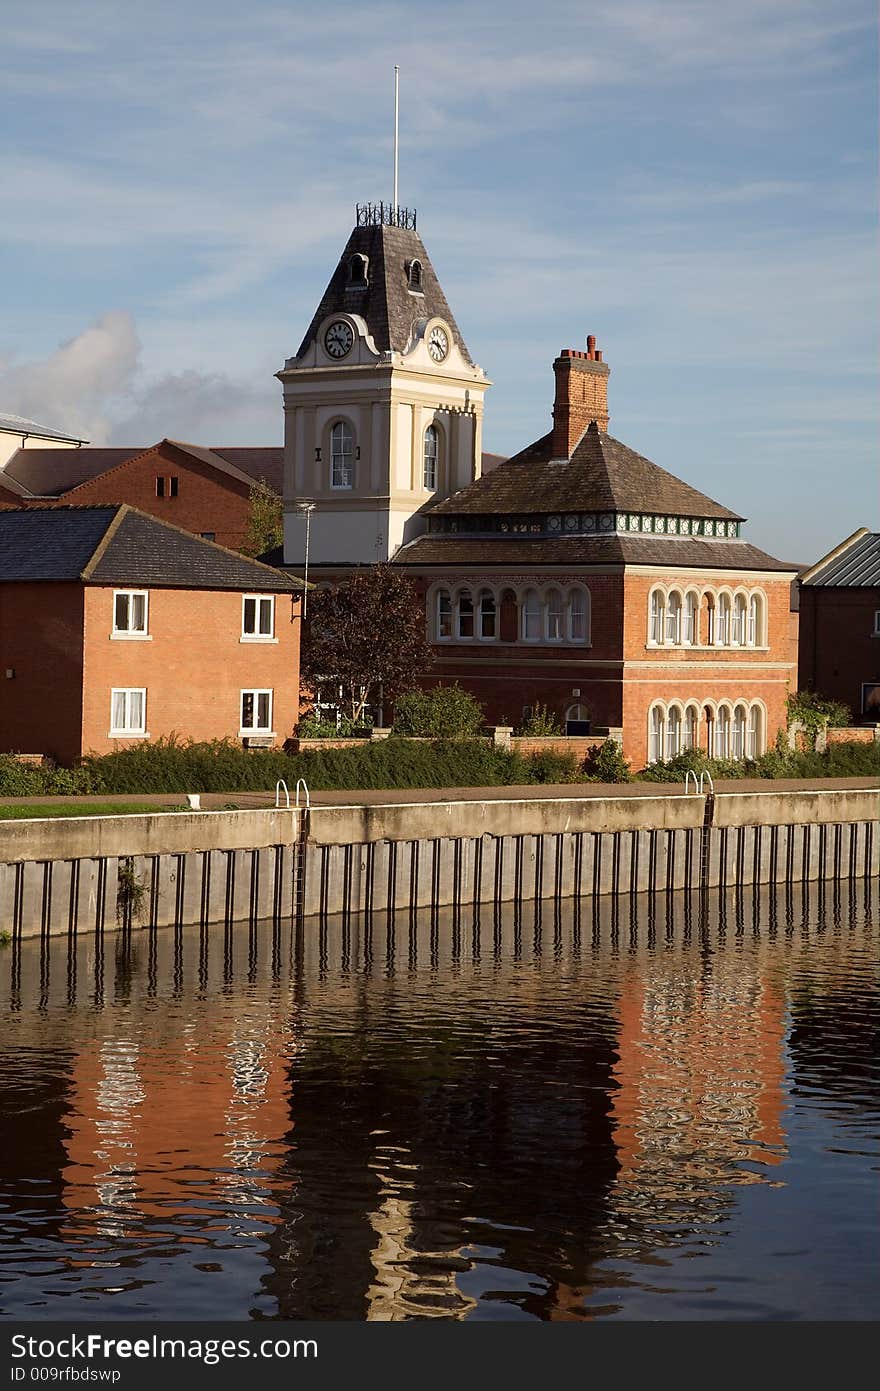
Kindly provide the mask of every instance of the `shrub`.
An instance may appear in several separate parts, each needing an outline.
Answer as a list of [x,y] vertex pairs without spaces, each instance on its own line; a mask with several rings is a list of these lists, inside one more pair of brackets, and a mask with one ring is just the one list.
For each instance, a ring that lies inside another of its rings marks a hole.
[[296,733],[300,739],[307,740],[330,738],[367,737],[371,727],[365,723],[356,724],[349,718],[341,717],[338,722],[308,714],[298,722]]
[[530,716],[521,725],[518,732],[521,736],[536,738],[543,737],[560,737],[563,732],[561,724],[556,715],[548,709],[547,705],[539,704],[534,707]]
[[401,695],[396,702],[393,728],[396,735],[442,739],[474,737],[483,725],[483,710],[476,698],[456,684],[449,686],[438,685],[428,689],[414,689]]
[[524,761],[528,772],[523,782],[540,784],[571,783],[578,780],[577,761],[573,754],[545,750],[528,755]]
[[626,783],[631,781],[632,775],[629,762],[624,755],[620,744],[615,740],[608,738],[600,745],[590,749],[584,761],[584,774],[592,781],[607,783]]
[[788,696],[786,702],[788,727],[795,721],[799,721],[805,726],[805,735],[810,748],[815,748],[816,738],[822,728],[829,727],[848,727],[852,721],[852,712],[848,706],[840,702],[826,698],[813,691],[800,691]]

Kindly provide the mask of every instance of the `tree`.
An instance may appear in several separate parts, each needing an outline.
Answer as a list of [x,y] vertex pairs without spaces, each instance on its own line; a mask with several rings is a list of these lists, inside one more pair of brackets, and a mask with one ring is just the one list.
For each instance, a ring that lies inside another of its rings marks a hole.
[[265,478],[261,478],[251,486],[249,494],[249,510],[247,531],[240,551],[249,556],[258,556],[282,544],[283,537],[282,502]]
[[342,688],[346,713],[355,724],[361,720],[367,704],[379,704],[414,686],[418,675],[432,665],[432,652],[426,640],[424,612],[414,585],[388,564],[357,569],[348,580],[334,588],[312,590],[309,596],[307,625],[303,637],[301,672],[304,683],[313,687],[332,685]]

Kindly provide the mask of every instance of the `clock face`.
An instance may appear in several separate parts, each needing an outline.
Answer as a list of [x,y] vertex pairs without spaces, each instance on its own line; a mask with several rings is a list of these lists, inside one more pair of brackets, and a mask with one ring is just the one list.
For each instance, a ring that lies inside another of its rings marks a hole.
[[331,357],[339,359],[348,354],[353,344],[354,337],[352,327],[345,321],[339,320],[332,323],[326,331],[324,339],[326,351]]
[[437,325],[431,330],[428,341],[428,351],[435,362],[442,362],[447,356],[449,349],[449,340],[446,332],[441,326]]

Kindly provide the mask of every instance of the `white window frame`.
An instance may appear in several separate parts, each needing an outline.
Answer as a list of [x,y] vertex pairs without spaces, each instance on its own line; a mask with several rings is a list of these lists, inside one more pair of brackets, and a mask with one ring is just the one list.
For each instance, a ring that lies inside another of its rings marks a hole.
[[[430,492],[435,492],[438,486],[439,474],[440,435],[437,425],[432,422],[426,427],[423,438],[422,483],[424,489]],[[433,444],[433,454],[429,453],[429,439]],[[431,475],[429,480],[429,465]]]
[[[274,696],[273,688],[244,688],[240,690],[239,711],[240,718],[239,737],[275,734],[272,728],[273,718]],[[244,698],[249,695],[254,697],[254,717],[258,720],[259,697],[264,695],[268,696],[268,722],[265,727],[256,723],[249,727],[245,726],[243,722],[243,712]]]
[[874,624],[873,635],[880,638],[880,608],[874,612]]
[[[355,437],[351,424],[346,420],[336,420],[331,427],[329,435],[330,457],[330,488],[335,491],[352,491],[354,484]],[[340,441],[344,443],[347,439],[350,445],[348,453],[342,448],[338,453],[334,450],[334,440],[337,430]],[[344,480],[347,476],[347,481],[336,481],[337,473],[337,458],[339,462],[339,477]]]
[[[455,628],[455,601],[453,593],[449,589],[441,588],[435,593],[436,633],[436,641],[448,642],[453,640]],[[443,621],[446,617],[448,631],[443,632]],[[447,602],[444,610],[444,600]]]
[[[132,640],[137,641],[152,640],[149,631],[149,591],[134,589],[118,589],[113,591],[112,612],[112,629],[110,637],[114,640]],[[131,614],[132,600],[136,598],[144,598],[144,625],[142,629],[121,628],[117,627],[117,600],[122,597],[129,599],[129,617]]]
[[[146,718],[147,688],[112,688],[111,692],[109,737],[114,738],[150,737],[146,729]],[[141,719],[140,726],[136,728],[130,726],[129,722],[131,699],[132,695],[139,695],[141,699]],[[124,723],[121,727],[114,724],[114,711],[117,696],[123,696],[124,714]]]
[[[275,633],[275,594],[242,594],[241,643],[278,643]],[[268,634],[260,632],[260,622],[261,606],[267,602],[269,606],[270,622],[270,630]],[[246,627],[246,607],[249,602],[255,603],[254,616],[255,628],[254,632],[247,632]]]
[[665,595],[663,591],[655,588],[651,593],[649,601],[649,646],[664,646],[666,617],[666,608]]

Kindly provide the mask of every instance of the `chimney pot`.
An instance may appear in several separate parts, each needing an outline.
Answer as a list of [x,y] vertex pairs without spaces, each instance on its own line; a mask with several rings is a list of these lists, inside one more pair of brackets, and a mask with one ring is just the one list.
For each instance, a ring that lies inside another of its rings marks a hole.
[[587,351],[576,349],[561,349],[555,364],[556,387],[553,414],[553,438],[552,449],[554,458],[569,458],[578,441],[592,422],[596,423],[600,430],[607,430],[609,422],[607,398],[607,383],[609,368],[602,360],[602,354],[595,349],[595,337],[591,334],[587,340],[589,346]]

